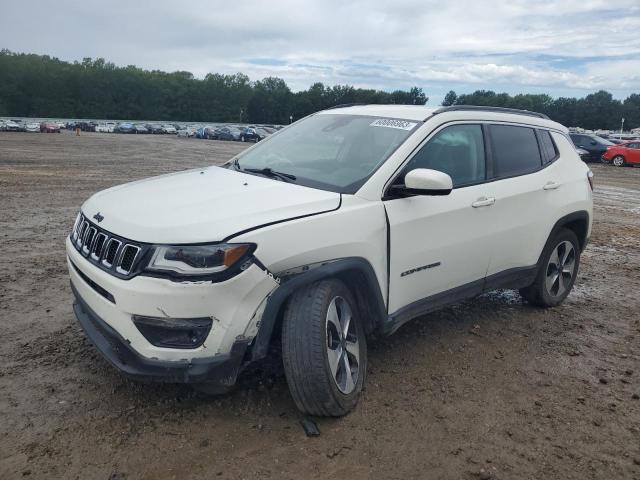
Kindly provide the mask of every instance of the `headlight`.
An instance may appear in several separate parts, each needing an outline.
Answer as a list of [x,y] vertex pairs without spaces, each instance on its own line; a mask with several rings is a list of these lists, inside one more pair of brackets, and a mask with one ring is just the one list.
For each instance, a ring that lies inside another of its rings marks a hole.
[[245,258],[253,251],[255,246],[251,244],[217,244],[213,245],[155,246],[154,251],[146,270],[174,272],[186,276],[199,276],[223,272]]

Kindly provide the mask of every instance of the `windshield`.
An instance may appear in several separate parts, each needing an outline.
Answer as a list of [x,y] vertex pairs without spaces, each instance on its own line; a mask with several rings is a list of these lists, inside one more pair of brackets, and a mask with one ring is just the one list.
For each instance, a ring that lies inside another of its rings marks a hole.
[[293,183],[343,193],[355,193],[367,179],[406,139],[418,127],[418,122],[402,120],[339,114],[318,114],[297,122],[235,158],[240,169],[268,169],[294,176]]

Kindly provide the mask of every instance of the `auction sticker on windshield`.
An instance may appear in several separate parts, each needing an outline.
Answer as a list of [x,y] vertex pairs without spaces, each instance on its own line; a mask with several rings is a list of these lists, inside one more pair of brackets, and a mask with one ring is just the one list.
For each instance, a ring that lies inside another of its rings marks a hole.
[[390,119],[378,119],[371,123],[370,126],[383,127],[400,129],[405,130],[411,130],[418,124],[416,123],[402,120]]

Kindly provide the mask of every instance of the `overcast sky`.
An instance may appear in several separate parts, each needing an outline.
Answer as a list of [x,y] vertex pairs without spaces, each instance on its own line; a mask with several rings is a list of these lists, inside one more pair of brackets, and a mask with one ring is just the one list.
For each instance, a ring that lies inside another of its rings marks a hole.
[[245,72],[253,81],[271,75],[283,77],[293,90],[305,89],[315,81],[391,90],[419,85],[431,99],[429,105],[438,104],[447,91],[468,92],[481,88],[512,93],[549,93],[555,96],[582,96],[598,89],[610,90],[618,99],[640,90],[640,0],[550,0],[546,1],[430,0],[335,1],[331,0],[287,1],[224,1],[174,0],[122,1],[16,0],[3,3],[0,9],[0,48],[55,56],[65,60],[102,57],[115,63],[169,71],[186,70],[201,78],[209,72],[230,73]]

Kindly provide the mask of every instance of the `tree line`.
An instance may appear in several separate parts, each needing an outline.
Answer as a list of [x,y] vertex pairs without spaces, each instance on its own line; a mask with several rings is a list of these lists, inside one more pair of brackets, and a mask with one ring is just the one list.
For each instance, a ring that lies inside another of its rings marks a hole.
[[282,78],[269,77],[253,82],[244,74],[227,75],[212,73],[201,79],[196,79],[190,72],[180,71],[169,73],[156,70],[150,71],[133,66],[119,67],[101,58],[97,59],[86,58],[72,63],[48,56],[14,53],[5,49],[0,51],[0,116],[127,119],[265,123],[286,124],[316,111],[340,104],[367,103],[425,104],[428,99],[420,88],[414,87],[407,91],[399,90],[391,92],[340,85],[330,87],[318,82],[307,90],[293,93]]
[[523,109],[544,113],[554,120],[566,126],[574,126],[594,130],[599,129],[620,130],[623,117],[625,130],[640,127],[640,95],[635,93],[630,95],[622,101],[614,99],[611,93],[601,90],[581,98],[570,98],[564,97],[554,98],[545,94],[520,94],[512,96],[506,93],[499,93],[489,90],[479,90],[469,94],[456,94],[453,90],[447,93],[442,104],[446,106],[455,105],[471,105],[492,106]]
[[[327,86],[319,82],[302,91],[293,92],[281,78],[269,77],[256,81],[241,73],[230,75],[210,73],[203,79],[197,79],[188,71],[169,72],[145,70],[132,65],[120,67],[101,58],[70,62],[44,55],[16,53],[0,49],[0,116],[192,121],[266,123],[285,124],[314,112],[341,104],[364,103],[425,104],[429,99],[420,87],[389,92],[346,85]],[[565,125],[594,129],[620,129],[621,118],[625,117],[625,128],[640,127],[640,94],[632,94],[623,101],[617,100],[607,91],[599,91],[582,98],[554,98],[545,94],[521,94],[513,96],[488,90],[479,90],[472,93],[459,95],[451,90],[445,97],[442,105],[482,105],[525,109],[540,112]]]

